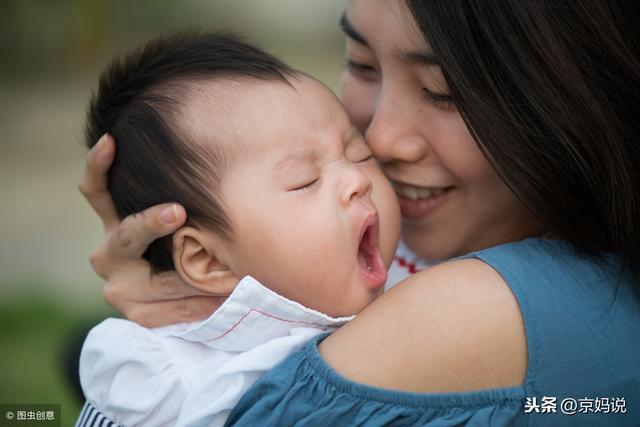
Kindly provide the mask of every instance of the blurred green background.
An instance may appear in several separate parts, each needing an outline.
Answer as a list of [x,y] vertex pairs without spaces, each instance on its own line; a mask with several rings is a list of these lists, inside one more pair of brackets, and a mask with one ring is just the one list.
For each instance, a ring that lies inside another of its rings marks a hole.
[[90,270],[88,255],[103,239],[101,224],[77,191],[76,184],[83,166],[85,151],[82,144],[82,127],[85,107],[100,70],[112,56],[164,31],[187,28],[206,29],[230,29],[248,35],[249,39],[279,56],[295,67],[314,75],[336,90],[342,63],[343,40],[337,25],[346,0],[143,0],[136,1],[39,0],[3,0],[0,5],[0,198],[2,205],[0,214],[0,403],[56,403],[62,406],[62,425],[72,425],[80,407],[80,401],[74,394],[65,371],[65,355],[84,328],[110,314],[101,297],[101,280]]

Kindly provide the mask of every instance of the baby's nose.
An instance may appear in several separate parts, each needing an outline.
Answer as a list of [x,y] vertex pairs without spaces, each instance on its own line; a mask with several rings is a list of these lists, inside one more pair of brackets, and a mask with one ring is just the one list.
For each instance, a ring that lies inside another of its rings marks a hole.
[[370,194],[372,187],[371,181],[368,177],[357,164],[349,163],[345,168],[345,172],[343,177],[342,202],[345,206],[355,199],[357,199],[366,195]]

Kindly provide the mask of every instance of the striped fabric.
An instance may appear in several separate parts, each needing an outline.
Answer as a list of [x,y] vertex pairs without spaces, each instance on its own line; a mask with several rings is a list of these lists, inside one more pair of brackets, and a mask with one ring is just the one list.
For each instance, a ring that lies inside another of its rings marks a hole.
[[115,423],[111,421],[107,418],[97,409],[88,401],[86,401],[82,408],[79,416],[76,422],[75,427],[119,427]]

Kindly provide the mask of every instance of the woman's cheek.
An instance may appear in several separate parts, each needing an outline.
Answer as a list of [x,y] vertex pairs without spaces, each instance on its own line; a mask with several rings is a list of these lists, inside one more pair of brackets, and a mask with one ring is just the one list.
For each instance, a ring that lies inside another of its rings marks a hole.
[[348,70],[344,70],[342,75],[341,84],[341,98],[348,115],[351,121],[356,127],[362,131],[366,130],[373,117],[375,109],[376,95],[377,89],[375,85],[371,83],[367,83],[358,81],[351,76]]
[[437,135],[430,140],[432,150],[437,153],[440,160],[449,172],[455,176],[459,181],[479,185],[483,185],[495,182],[498,176],[474,140],[459,113],[442,113],[437,127],[433,126],[432,131]]

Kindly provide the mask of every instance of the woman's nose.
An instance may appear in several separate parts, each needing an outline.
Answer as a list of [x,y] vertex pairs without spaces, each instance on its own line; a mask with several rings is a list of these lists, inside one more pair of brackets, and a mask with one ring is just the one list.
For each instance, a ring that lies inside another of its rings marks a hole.
[[426,117],[418,113],[405,104],[394,104],[392,99],[381,94],[376,103],[376,107],[365,135],[367,142],[375,157],[382,162],[388,162],[399,161],[411,163],[421,160],[428,152],[428,143],[425,137],[424,130]]
[[350,163],[347,168],[343,177],[343,189],[341,193],[341,201],[343,205],[347,205],[354,200],[370,194],[372,189],[372,184],[370,179],[361,169],[359,165]]

